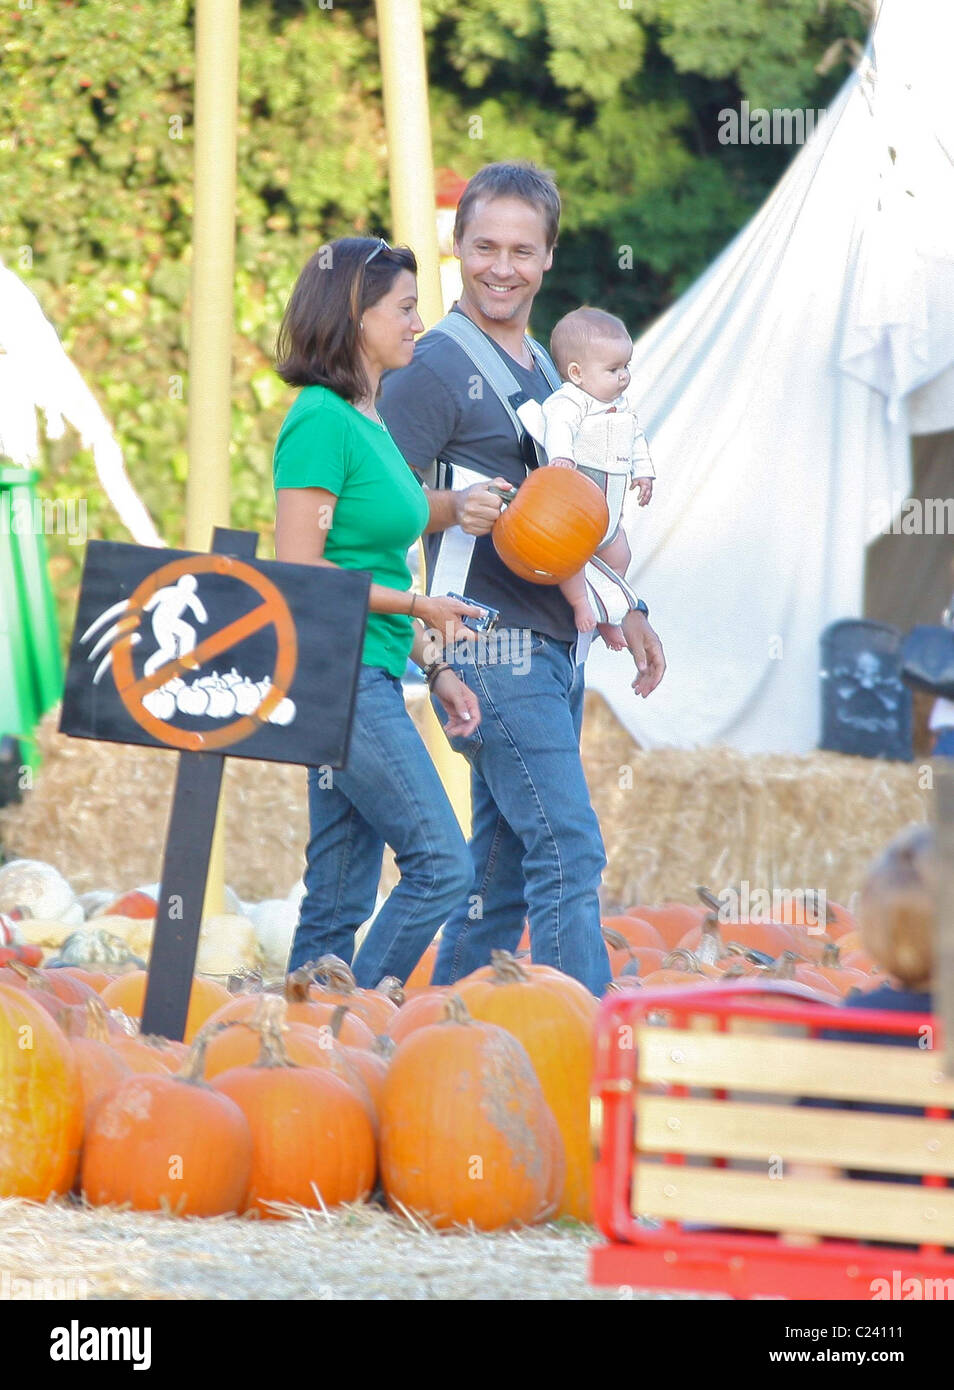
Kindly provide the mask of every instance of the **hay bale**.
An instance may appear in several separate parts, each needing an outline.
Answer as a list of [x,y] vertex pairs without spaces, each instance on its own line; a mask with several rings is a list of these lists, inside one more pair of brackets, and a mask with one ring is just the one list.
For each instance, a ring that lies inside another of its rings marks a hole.
[[[919,787],[920,768],[819,752],[802,757],[742,754],[726,749],[640,751],[598,696],[587,695],[582,745],[584,766],[609,857],[603,885],[605,909],[668,898],[694,900],[694,884],[704,882],[717,889],[745,878],[756,887],[815,888],[842,902],[859,888],[868,861],[905,824],[926,819],[928,794]],[[0,809],[0,844],[7,855],[47,861],[61,872],[77,894],[101,888],[126,889],[158,880],[171,800],[176,757],[160,750],[66,738],[57,732],[58,711],[52,711],[39,726],[39,741],[44,760],[35,785],[20,804]],[[226,879],[245,903],[285,897],[302,874],[308,829],[305,769],[231,757],[223,778],[226,821]],[[386,854],[381,884],[384,893],[397,881],[391,853]],[[420,692],[414,692],[408,708],[420,728],[425,707]]]
[[[587,1281],[587,1253],[598,1237],[593,1228],[552,1226],[501,1233],[434,1233],[420,1222],[401,1219],[374,1205],[350,1205],[325,1213],[289,1207],[284,1222],[240,1218],[186,1218],[89,1208],[63,1200],[41,1205],[17,1199],[0,1199],[0,1279],[6,1282],[6,1297],[99,1300],[541,1300],[619,1301],[618,1289],[594,1288]],[[634,1291],[634,1299],[690,1299],[692,1295]]]

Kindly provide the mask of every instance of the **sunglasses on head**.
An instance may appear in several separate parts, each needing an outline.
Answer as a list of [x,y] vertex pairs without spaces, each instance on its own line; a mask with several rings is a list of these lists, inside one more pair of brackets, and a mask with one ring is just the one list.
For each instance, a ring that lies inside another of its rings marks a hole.
[[375,247],[366,258],[365,265],[369,264],[382,250],[391,251],[392,249],[384,238],[379,238]]

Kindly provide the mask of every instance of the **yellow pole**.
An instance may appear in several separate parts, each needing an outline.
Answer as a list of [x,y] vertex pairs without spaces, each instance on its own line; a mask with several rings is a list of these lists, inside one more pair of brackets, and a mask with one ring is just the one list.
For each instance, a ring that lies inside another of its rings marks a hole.
[[[230,459],[238,72],[239,0],[197,0],[195,15],[195,126],[188,407],[188,474],[186,494],[185,545],[189,550],[208,551],[214,526],[230,524]],[[224,910],[224,823],[220,813],[213,842],[203,916]]]
[[[427,328],[443,317],[426,64],[420,0],[376,0],[387,141],[393,240],[411,246],[418,260],[419,313]],[[451,749],[429,704],[425,720],[425,741],[462,828],[470,834],[470,779],[467,761]]]
[[384,105],[388,150],[388,165],[393,238],[410,246],[418,259],[419,312],[426,328],[443,316],[436,223],[436,207],[429,114],[427,76],[420,0],[376,0]]

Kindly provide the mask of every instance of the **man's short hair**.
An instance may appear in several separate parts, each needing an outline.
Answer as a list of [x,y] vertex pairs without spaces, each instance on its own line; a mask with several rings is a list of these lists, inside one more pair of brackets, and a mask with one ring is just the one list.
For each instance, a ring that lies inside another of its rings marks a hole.
[[567,379],[569,364],[574,361],[578,362],[592,343],[624,338],[632,339],[624,322],[616,316],[597,308],[585,306],[572,311],[559,320],[553,329],[550,341],[550,353],[563,379]]
[[560,197],[552,174],[527,161],[493,163],[483,167],[469,180],[461,196],[457,209],[454,230],[454,241],[460,241],[478,201],[509,197],[519,199],[531,206],[543,216],[547,249],[552,249],[557,239],[561,209]]

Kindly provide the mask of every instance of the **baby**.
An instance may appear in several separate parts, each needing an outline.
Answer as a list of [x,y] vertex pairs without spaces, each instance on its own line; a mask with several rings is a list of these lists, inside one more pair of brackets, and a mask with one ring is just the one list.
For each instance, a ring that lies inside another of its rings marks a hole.
[[[638,486],[640,507],[649,504],[655,475],[644,434],[624,393],[630,384],[629,362],[634,345],[622,320],[596,308],[583,307],[567,314],[554,326],[549,349],[564,384],[543,403],[544,445],[550,465],[575,468],[597,483],[606,498],[610,521],[597,555],[624,579],[631,560],[630,546],[620,524],[626,492]],[[621,651],[627,644],[624,627],[596,622],[587,594],[582,571],[558,586],[573,608],[577,630],[590,631],[596,626],[609,647]]]

